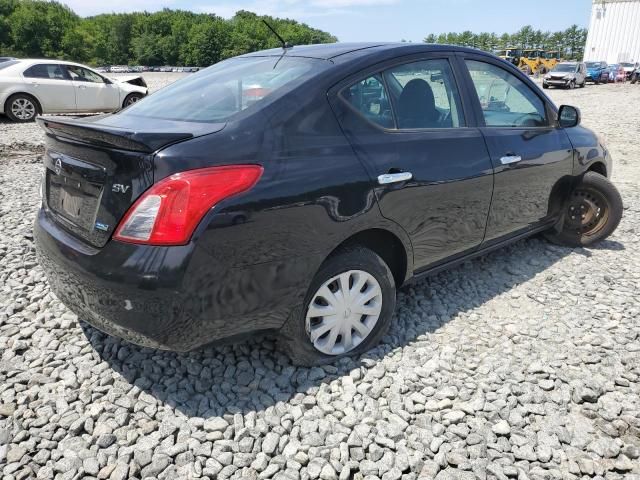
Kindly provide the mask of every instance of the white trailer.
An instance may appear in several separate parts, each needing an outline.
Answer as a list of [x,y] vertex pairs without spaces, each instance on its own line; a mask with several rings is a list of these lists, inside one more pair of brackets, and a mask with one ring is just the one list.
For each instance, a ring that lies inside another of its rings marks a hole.
[[584,57],[584,61],[605,61],[610,64],[626,62],[640,62],[640,0],[593,0],[591,17]]

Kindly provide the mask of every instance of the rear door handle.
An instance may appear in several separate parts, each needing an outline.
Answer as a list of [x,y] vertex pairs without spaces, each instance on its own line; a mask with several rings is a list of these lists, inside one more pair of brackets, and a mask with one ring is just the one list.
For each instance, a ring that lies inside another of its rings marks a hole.
[[378,183],[381,185],[403,182],[407,181],[412,179],[412,173],[408,172],[400,172],[398,173],[391,173],[383,174],[378,176]]
[[507,155],[500,158],[501,163],[504,165],[520,162],[522,159],[522,157],[517,155]]

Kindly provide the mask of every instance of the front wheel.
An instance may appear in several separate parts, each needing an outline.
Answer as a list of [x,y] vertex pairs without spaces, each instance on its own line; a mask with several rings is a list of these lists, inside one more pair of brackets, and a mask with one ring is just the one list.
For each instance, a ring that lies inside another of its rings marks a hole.
[[569,84],[568,88],[572,90],[573,89],[576,87],[576,83],[575,80],[572,80]]
[[139,93],[132,93],[128,95],[127,96],[123,103],[123,108],[125,108],[137,102],[143,98],[143,95]]
[[374,251],[361,247],[351,247],[329,257],[312,280],[302,308],[294,310],[280,332],[280,345],[295,364],[309,366],[329,363],[341,357],[363,353],[377,344],[388,329],[395,309],[396,293],[394,278],[387,264]]
[[547,89],[550,87],[548,85],[543,83],[543,89]]
[[623,211],[623,204],[621,196],[617,189],[606,177],[594,172],[586,172],[581,181],[574,189],[565,207],[563,223],[559,231],[555,230],[546,234],[547,238],[553,242],[572,247],[589,246],[597,243],[608,237],[617,227],[621,219]]

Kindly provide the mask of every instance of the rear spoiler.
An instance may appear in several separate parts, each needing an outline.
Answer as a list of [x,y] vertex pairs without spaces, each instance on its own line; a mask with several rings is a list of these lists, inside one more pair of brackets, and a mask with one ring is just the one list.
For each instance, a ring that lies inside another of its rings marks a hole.
[[185,132],[137,131],[102,125],[89,119],[97,120],[101,117],[88,117],[87,119],[67,117],[52,117],[45,116],[37,118],[37,122],[44,131],[53,136],[71,139],[98,146],[107,147],[139,152],[151,153],[167,145],[192,138],[194,134]]

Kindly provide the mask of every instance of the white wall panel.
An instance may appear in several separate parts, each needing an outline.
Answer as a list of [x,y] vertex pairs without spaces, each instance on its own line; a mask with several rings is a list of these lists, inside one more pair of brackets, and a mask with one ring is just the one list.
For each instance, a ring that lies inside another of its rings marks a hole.
[[628,62],[640,62],[640,0],[593,0],[590,24],[585,51],[585,61],[594,61],[603,60],[609,63]]

